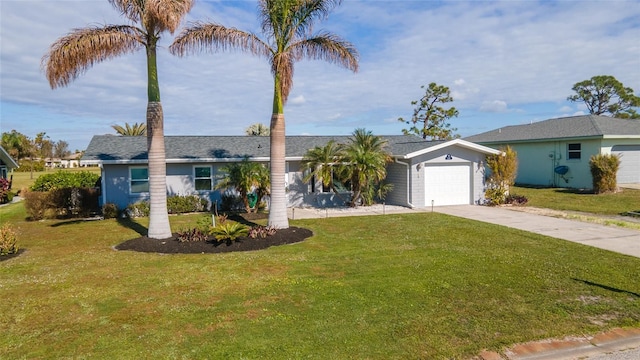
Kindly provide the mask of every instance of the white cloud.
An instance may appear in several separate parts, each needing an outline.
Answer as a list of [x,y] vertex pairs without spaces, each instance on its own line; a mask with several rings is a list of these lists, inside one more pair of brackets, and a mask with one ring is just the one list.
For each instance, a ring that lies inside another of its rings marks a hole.
[[493,100],[495,101],[484,101],[480,107],[480,111],[486,112],[499,113],[506,112],[507,110],[507,103],[503,101],[497,100]]
[[303,95],[298,95],[300,96],[297,96],[288,100],[288,104],[291,105],[300,105],[305,103],[306,101]]

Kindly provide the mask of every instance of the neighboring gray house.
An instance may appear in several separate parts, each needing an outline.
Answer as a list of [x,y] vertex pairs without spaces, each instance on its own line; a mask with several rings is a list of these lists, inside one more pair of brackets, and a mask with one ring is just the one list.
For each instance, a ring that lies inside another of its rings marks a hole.
[[591,156],[598,154],[620,154],[621,165],[617,175],[618,184],[631,183],[640,183],[640,120],[627,120],[595,115],[584,115],[546,120],[524,125],[508,126],[465,138],[465,140],[498,149],[509,144],[517,153],[519,164],[516,182],[522,184],[592,189],[592,179],[589,163]]
[[[388,166],[387,182],[394,184],[394,189],[387,196],[386,203],[411,207],[418,207],[461,204],[476,204],[484,202],[484,160],[487,154],[498,154],[499,151],[458,139],[450,141],[425,141],[417,136],[383,136],[387,141],[394,160]],[[221,193],[212,189],[218,181],[226,175],[218,170],[229,162],[239,162],[245,158],[268,165],[269,159],[269,137],[229,136],[166,136],[165,140],[167,171],[167,194],[187,195],[195,194],[213,201],[221,200]],[[122,209],[132,203],[148,198],[147,137],[134,137],[103,135],[93,137],[81,161],[82,165],[95,164],[101,166],[102,184],[102,203],[114,203]],[[315,206],[319,207],[342,205],[342,200],[332,192],[324,190],[319,179],[313,184],[302,182],[301,161],[306,152],[316,146],[324,146],[331,140],[341,143],[347,142],[350,136],[286,136],[286,175],[285,180],[289,207]]]
[[5,180],[8,176],[8,173],[13,169],[18,167],[18,164],[11,157],[6,150],[2,147],[0,147],[0,178],[5,178]]

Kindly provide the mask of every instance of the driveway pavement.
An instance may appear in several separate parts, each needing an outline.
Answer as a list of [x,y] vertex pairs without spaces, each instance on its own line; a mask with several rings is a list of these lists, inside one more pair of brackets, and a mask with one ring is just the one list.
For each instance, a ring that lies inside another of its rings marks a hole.
[[571,220],[557,218],[517,211],[510,210],[506,208],[466,205],[460,206],[447,206],[435,207],[434,211],[446,214],[505,226],[596,247],[640,258],[640,231],[629,229]]

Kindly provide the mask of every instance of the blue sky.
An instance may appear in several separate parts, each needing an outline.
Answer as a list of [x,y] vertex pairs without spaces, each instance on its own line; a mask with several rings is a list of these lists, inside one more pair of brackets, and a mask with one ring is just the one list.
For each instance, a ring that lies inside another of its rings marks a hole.
[[[410,118],[413,110],[411,101],[419,99],[425,92],[419,87],[434,82],[449,87],[460,115],[451,122],[461,136],[467,136],[501,127],[584,113],[584,105],[565,101],[574,83],[599,75],[612,75],[640,95],[640,1],[408,1],[344,0],[325,22],[318,24],[317,30],[330,30],[355,44],[360,54],[360,71],[354,74],[337,66],[317,61],[303,61],[296,64],[293,88],[285,112],[288,135],[345,135],[362,126],[380,135],[400,133],[404,125],[396,120],[400,117]],[[40,67],[40,60],[52,43],[72,29],[92,25],[127,23],[106,0],[0,0],[0,131],[5,132],[14,129],[31,137],[44,130],[52,140],[67,140],[72,150],[86,148],[93,135],[112,133],[111,125],[146,121],[146,73],[144,54],[140,52],[96,65],[67,87],[51,90]],[[166,32],[159,55],[159,73],[166,135],[240,135],[252,122],[270,123],[273,79],[265,60],[240,53],[208,53],[181,58],[173,57],[166,50],[173,37]],[[255,1],[197,1],[186,21],[209,20],[249,31],[259,32]]]

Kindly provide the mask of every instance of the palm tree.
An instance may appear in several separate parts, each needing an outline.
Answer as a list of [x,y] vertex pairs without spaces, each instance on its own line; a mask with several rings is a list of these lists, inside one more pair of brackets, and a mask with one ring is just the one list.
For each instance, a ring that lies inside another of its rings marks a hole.
[[267,188],[269,187],[268,179],[265,175],[266,168],[261,164],[244,159],[242,162],[228,164],[219,170],[227,174],[215,187],[215,189],[221,189],[232,188],[238,192],[247,212],[251,212],[251,208],[249,204],[248,194],[255,190],[259,202],[268,192]]
[[333,8],[340,4],[342,0],[259,0],[259,15],[261,20],[262,30],[266,40],[261,39],[256,35],[233,28],[227,28],[219,24],[198,22],[182,32],[170,47],[172,53],[182,56],[189,52],[195,52],[207,49],[215,50],[240,49],[268,59],[274,80],[274,93],[273,108],[270,126],[270,153],[271,199],[269,215],[269,225],[278,228],[289,228],[286,210],[285,175],[285,128],[284,107],[293,84],[294,63],[305,58],[323,60],[334,63],[356,72],[358,68],[358,52],[352,44],[331,33],[325,32],[311,33],[315,21],[325,19]]
[[342,157],[345,164],[344,169],[343,176],[351,182],[352,190],[353,193],[350,206],[357,206],[359,203],[364,202],[363,193],[373,192],[373,187],[380,184],[386,177],[386,164],[391,161],[391,155],[386,151],[387,141],[378,136],[373,135],[372,132],[362,129],[356,129],[350,139],[350,143],[342,149]]
[[250,125],[245,131],[245,133],[249,136],[268,136],[270,135],[270,131],[269,127],[261,123],[257,123]]
[[146,51],[148,81],[147,134],[149,173],[150,217],[148,236],[157,239],[169,238],[172,234],[169,224],[166,201],[166,168],[163,123],[163,112],[161,104],[157,70],[157,44],[162,33],[166,31],[174,33],[183,18],[192,8],[194,0],[107,0],[123,15],[135,25],[109,25],[76,29],[56,41],[41,61],[51,88],[66,86],[96,63],[142,49]]
[[302,170],[309,173],[303,178],[303,182],[308,182],[314,179],[319,179],[325,187],[331,188],[339,196],[339,192],[334,182],[334,173],[340,173],[343,160],[342,157],[342,147],[332,140],[323,147],[316,147],[308,151],[302,159]]
[[116,132],[118,134],[122,136],[143,136],[147,135],[146,124],[142,123],[135,123],[131,126],[129,123],[125,123],[125,127],[118,125],[112,125],[112,127]]

